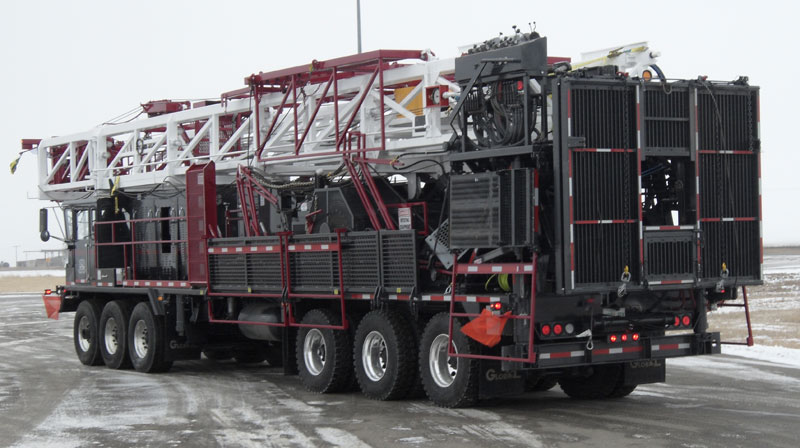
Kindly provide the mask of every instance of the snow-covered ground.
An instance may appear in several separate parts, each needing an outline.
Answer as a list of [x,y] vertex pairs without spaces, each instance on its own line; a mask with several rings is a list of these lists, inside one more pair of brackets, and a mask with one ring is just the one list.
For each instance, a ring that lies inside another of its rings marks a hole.
[[800,254],[795,255],[764,255],[764,274],[777,274],[781,273],[788,274],[800,274]]
[[34,270],[0,270],[0,278],[17,277],[31,277],[54,276],[64,276],[64,269],[38,269]]
[[[45,320],[39,295],[0,295],[5,312],[0,318],[0,431],[4,445],[19,447],[148,446],[289,446],[398,447],[421,446],[547,446],[690,447],[779,446],[796,448],[800,414],[800,348],[785,348],[794,339],[800,340],[800,326],[795,316],[800,315],[800,256],[776,255],[765,257],[765,286],[749,288],[756,344],[752,347],[724,345],[722,355],[670,359],[666,383],[640,385],[626,400],[572,401],[556,387],[551,391],[487,402],[474,409],[453,410],[437,408],[424,400],[381,402],[366,399],[358,393],[318,395],[304,391],[296,377],[282,375],[282,370],[265,366],[238,366],[232,362],[217,363],[205,360],[179,362],[168,375],[150,375],[81,366],[73,354],[71,314],[58,321]],[[712,316],[740,331],[745,323],[739,308]],[[723,338],[741,339],[741,334],[723,332]]]

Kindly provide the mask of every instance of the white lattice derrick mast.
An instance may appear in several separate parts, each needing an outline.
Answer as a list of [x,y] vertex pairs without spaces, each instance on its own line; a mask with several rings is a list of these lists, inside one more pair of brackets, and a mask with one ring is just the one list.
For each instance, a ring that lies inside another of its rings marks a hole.
[[[422,61],[407,64],[387,63],[382,51],[374,52],[380,62],[372,73],[344,72],[336,81],[310,76],[314,71],[292,74],[294,88],[280,88],[252,87],[235,95],[224,95],[221,102],[119,124],[102,125],[85,132],[42,140],[38,146],[39,186],[41,199],[64,201],[92,198],[90,192],[107,192],[115,181],[121,189],[146,190],[166,181],[180,182],[189,165],[214,161],[218,177],[233,177],[238,166],[246,164],[263,168],[268,173],[278,175],[310,175],[340,166],[343,157],[356,155],[372,159],[391,159],[403,153],[412,162],[415,156],[430,158],[426,153],[440,150],[453,131],[446,124],[448,99],[458,94],[458,86],[449,80],[454,70],[454,59]],[[425,95],[434,88],[449,92],[441,104],[431,105]],[[347,59],[317,63],[317,72],[341,70],[330,63]],[[402,85],[411,91],[400,99],[393,92]],[[376,170],[391,168],[377,163]]]

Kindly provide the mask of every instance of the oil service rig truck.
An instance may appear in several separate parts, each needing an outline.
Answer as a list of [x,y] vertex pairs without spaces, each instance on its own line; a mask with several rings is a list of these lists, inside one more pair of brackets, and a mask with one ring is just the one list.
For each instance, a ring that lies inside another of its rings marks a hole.
[[205,101],[152,101],[141,106],[141,117],[66,136],[23,141],[23,148],[37,152],[40,197],[58,204],[39,213],[41,238],[49,239],[48,216],[58,214],[68,252],[66,283],[43,295],[48,315],[74,311],[74,347],[82,364],[163,373],[176,361],[206,358],[269,363],[299,377],[306,387],[321,394],[358,388],[371,399],[390,400],[423,393],[436,404],[449,407],[468,406],[485,397],[560,386],[570,397],[603,399],[628,396],[638,384],[665,381],[666,358],[720,353],[720,333],[708,331],[707,312],[762,281],[759,91],[743,77],[730,82],[667,79],[656,64],[657,55],[644,43],[601,51],[580,63],[548,55],[546,37],[518,31],[466,48],[459,58],[438,59],[428,50],[380,50],[247,76],[242,88]]

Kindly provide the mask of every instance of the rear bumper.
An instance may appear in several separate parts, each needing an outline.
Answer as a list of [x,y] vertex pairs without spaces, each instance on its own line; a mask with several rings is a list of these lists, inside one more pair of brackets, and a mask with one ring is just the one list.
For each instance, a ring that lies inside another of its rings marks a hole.
[[631,342],[612,344],[595,340],[592,349],[587,349],[587,341],[552,344],[543,344],[536,348],[537,356],[536,368],[555,368],[607,363],[614,363],[655,359],[662,359],[686,356],[717,354],[721,353],[720,333],[716,333],[690,334],[644,338],[637,342]]

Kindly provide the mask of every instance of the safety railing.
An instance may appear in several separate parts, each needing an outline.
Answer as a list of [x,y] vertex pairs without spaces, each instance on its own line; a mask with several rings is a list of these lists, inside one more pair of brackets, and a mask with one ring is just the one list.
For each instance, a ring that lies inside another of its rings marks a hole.
[[[488,263],[484,264],[464,263],[458,263],[458,256],[454,254],[454,261],[452,272],[451,294],[448,329],[448,357],[463,358],[493,360],[508,362],[536,363],[536,354],[534,348],[534,331],[536,296],[536,267],[537,257],[534,253],[531,263]],[[477,313],[456,312],[455,307],[457,301],[456,288],[458,275],[475,275],[477,274],[502,274],[531,275],[530,292],[530,308],[527,315],[508,315],[507,319],[528,321],[529,332],[528,337],[528,353],[526,357],[501,356],[466,353],[456,353],[452,344],[453,334],[453,318],[475,318],[481,315]]]
[[[184,238],[172,239],[157,238],[153,239],[137,240],[137,226],[157,225],[161,223],[177,223],[186,222],[186,216],[172,216],[170,217],[162,217],[101,221],[94,221],[94,236],[99,235],[98,231],[101,226],[111,226],[111,241],[101,242],[95,242],[95,249],[94,253],[95,265],[98,269],[102,269],[99,264],[99,256],[100,248],[107,247],[123,247],[123,267],[125,274],[125,279],[116,279],[125,286],[128,282],[141,281],[139,280],[169,282],[184,279],[176,278],[149,278],[145,279],[139,278],[136,261],[141,252],[137,252],[137,248],[147,245],[170,245],[169,253],[173,253],[172,246],[177,245],[185,248],[188,240]],[[117,228],[120,224],[126,226],[130,235],[130,240],[117,240]],[[159,235],[159,230],[155,229],[154,234]],[[145,268],[154,268],[157,266],[148,266]]]

